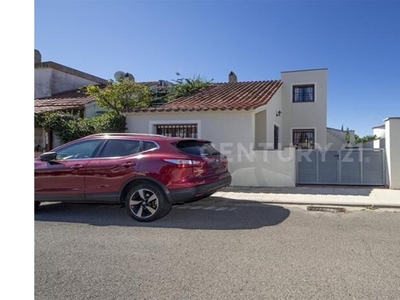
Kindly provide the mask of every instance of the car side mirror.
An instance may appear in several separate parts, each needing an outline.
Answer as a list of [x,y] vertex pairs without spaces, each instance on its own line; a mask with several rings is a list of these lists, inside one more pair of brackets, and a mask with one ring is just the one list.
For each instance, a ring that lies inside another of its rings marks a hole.
[[56,159],[57,153],[55,152],[46,152],[42,154],[39,157],[40,160],[43,161],[51,161]]

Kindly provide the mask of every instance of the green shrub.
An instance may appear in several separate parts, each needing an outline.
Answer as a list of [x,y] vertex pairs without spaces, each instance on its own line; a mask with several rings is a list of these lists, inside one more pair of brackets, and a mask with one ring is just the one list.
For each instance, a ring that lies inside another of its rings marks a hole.
[[35,117],[35,126],[43,127],[54,132],[63,144],[64,143],[95,133],[110,132],[125,132],[126,128],[126,121],[124,116],[110,112],[90,118],[83,118],[76,114],[68,112],[50,112]]

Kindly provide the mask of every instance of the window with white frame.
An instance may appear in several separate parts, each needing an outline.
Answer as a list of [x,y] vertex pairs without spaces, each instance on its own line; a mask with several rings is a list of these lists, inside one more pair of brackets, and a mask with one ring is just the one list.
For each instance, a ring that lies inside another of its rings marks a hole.
[[293,102],[315,102],[315,88],[314,84],[308,84],[306,85],[297,85],[293,86]]
[[299,149],[314,149],[315,145],[315,133],[314,129],[293,129],[292,134],[292,141],[294,146]]
[[154,124],[155,133],[158,134],[170,137],[194,138],[198,138],[198,129],[197,124],[156,124],[155,126]]

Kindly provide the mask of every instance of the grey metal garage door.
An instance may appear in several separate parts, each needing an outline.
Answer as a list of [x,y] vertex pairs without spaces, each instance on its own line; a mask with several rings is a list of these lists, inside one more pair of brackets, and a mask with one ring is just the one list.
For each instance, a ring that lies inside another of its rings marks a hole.
[[386,185],[385,149],[363,149],[330,150],[325,151],[321,150],[297,150],[296,154],[297,166],[297,184],[330,184],[353,185]]

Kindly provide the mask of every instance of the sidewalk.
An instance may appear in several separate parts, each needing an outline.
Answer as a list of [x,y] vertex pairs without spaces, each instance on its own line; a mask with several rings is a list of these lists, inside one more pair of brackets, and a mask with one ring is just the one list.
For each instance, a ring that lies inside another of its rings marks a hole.
[[375,187],[360,187],[326,186],[309,186],[305,187],[300,187],[271,188],[263,187],[228,187],[215,193],[213,197],[222,198],[219,200],[253,201],[269,203],[295,204],[314,205],[366,206],[393,208],[400,208],[400,190],[392,190],[387,188]]

